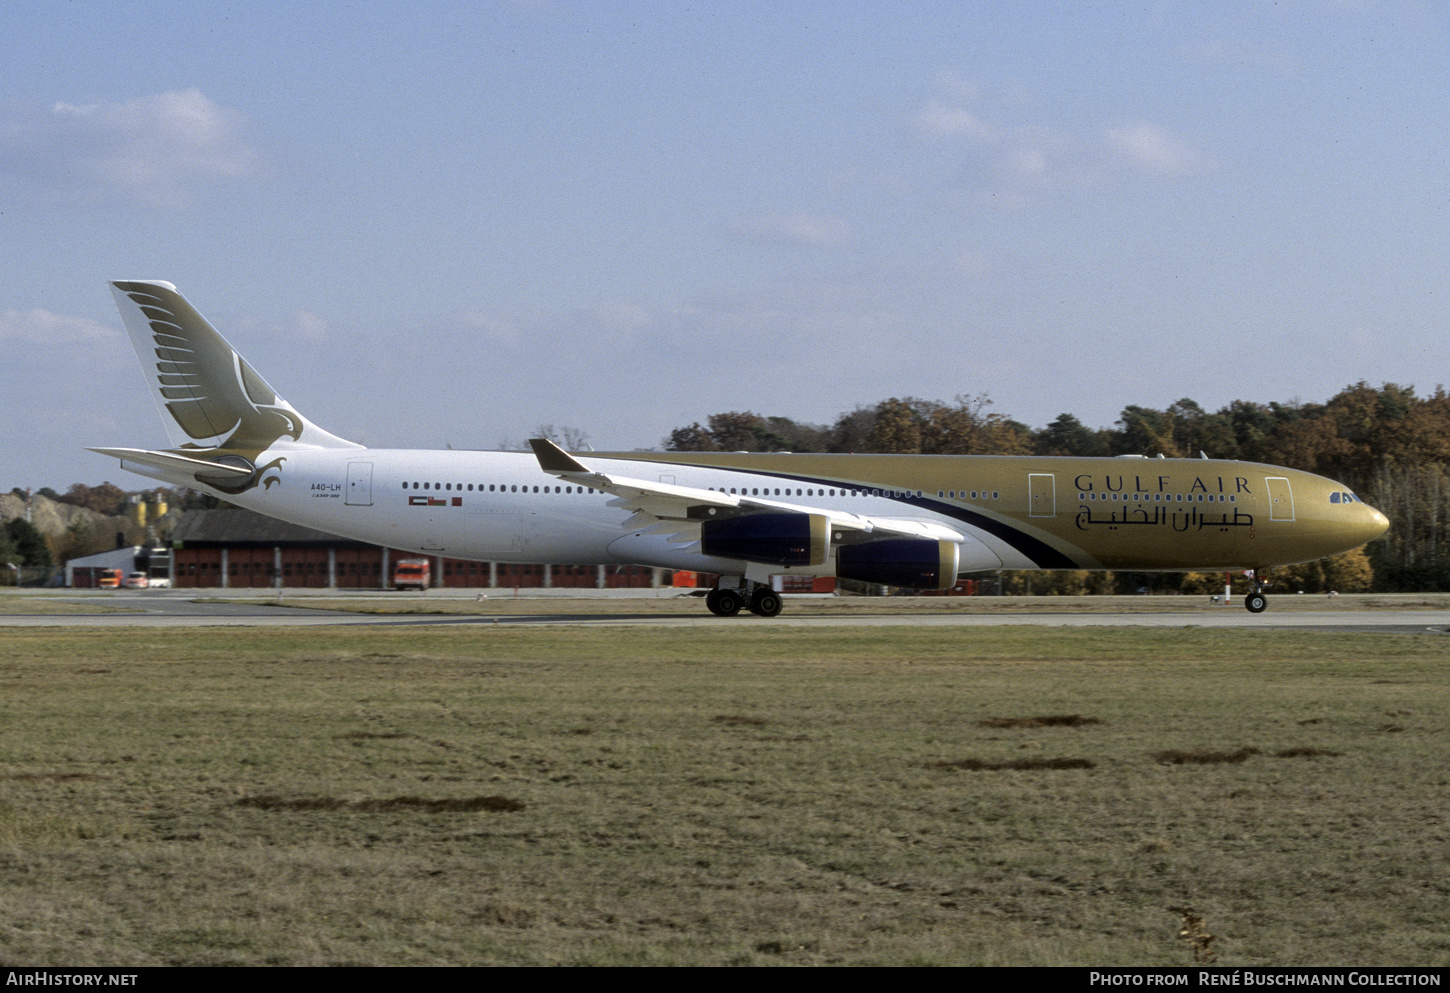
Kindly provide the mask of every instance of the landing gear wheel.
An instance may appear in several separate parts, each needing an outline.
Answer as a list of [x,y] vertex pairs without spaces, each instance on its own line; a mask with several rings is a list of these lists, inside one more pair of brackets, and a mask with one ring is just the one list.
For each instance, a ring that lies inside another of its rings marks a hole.
[[1263,593],[1257,592],[1251,592],[1245,599],[1245,605],[1248,611],[1255,614],[1263,612],[1267,606],[1267,598]]
[[781,612],[783,605],[782,596],[767,587],[756,590],[752,596],[749,607],[751,612],[763,617],[775,617]]
[[706,604],[709,610],[718,616],[726,617],[738,614],[744,605],[744,598],[737,590],[726,588],[718,588],[708,593],[706,599]]

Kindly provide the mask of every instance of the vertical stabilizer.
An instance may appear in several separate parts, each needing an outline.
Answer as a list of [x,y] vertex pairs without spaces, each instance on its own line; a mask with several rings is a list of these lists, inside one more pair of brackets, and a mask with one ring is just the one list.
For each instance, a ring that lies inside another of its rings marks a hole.
[[232,453],[251,459],[272,448],[361,448],[312,424],[274,391],[215,329],[168,282],[143,280],[112,281],[111,288],[153,394],[161,410],[173,448]]

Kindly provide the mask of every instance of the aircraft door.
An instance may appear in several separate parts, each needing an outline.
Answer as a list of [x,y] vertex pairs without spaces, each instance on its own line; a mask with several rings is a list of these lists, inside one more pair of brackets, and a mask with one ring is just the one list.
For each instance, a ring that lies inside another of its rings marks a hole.
[[371,506],[373,502],[371,494],[373,463],[369,462],[349,462],[348,467],[347,489],[345,496],[346,505],[363,506]]
[[1048,473],[1033,473],[1028,476],[1029,486],[1029,516],[1047,518],[1056,516],[1055,500],[1055,475]]
[[1270,520],[1290,522],[1295,521],[1295,515],[1290,481],[1283,477],[1266,477],[1265,482],[1270,500]]

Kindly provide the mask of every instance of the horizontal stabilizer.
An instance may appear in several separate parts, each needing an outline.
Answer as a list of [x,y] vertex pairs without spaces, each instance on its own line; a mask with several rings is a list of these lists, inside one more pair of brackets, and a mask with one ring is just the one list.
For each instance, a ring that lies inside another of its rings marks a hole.
[[191,485],[200,475],[216,481],[240,481],[251,477],[256,471],[253,467],[227,464],[166,452],[124,448],[90,448],[95,453],[118,458],[123,468],[148,476]]

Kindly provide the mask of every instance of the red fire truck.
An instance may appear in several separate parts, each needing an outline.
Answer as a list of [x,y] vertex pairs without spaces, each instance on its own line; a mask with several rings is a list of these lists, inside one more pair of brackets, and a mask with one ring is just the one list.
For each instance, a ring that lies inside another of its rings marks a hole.
[[398,561],[395,566],[393,578],[393,587],[398,590],[409,589],[427,590],[430,585],[430,562],[426,559],[403,559]]

